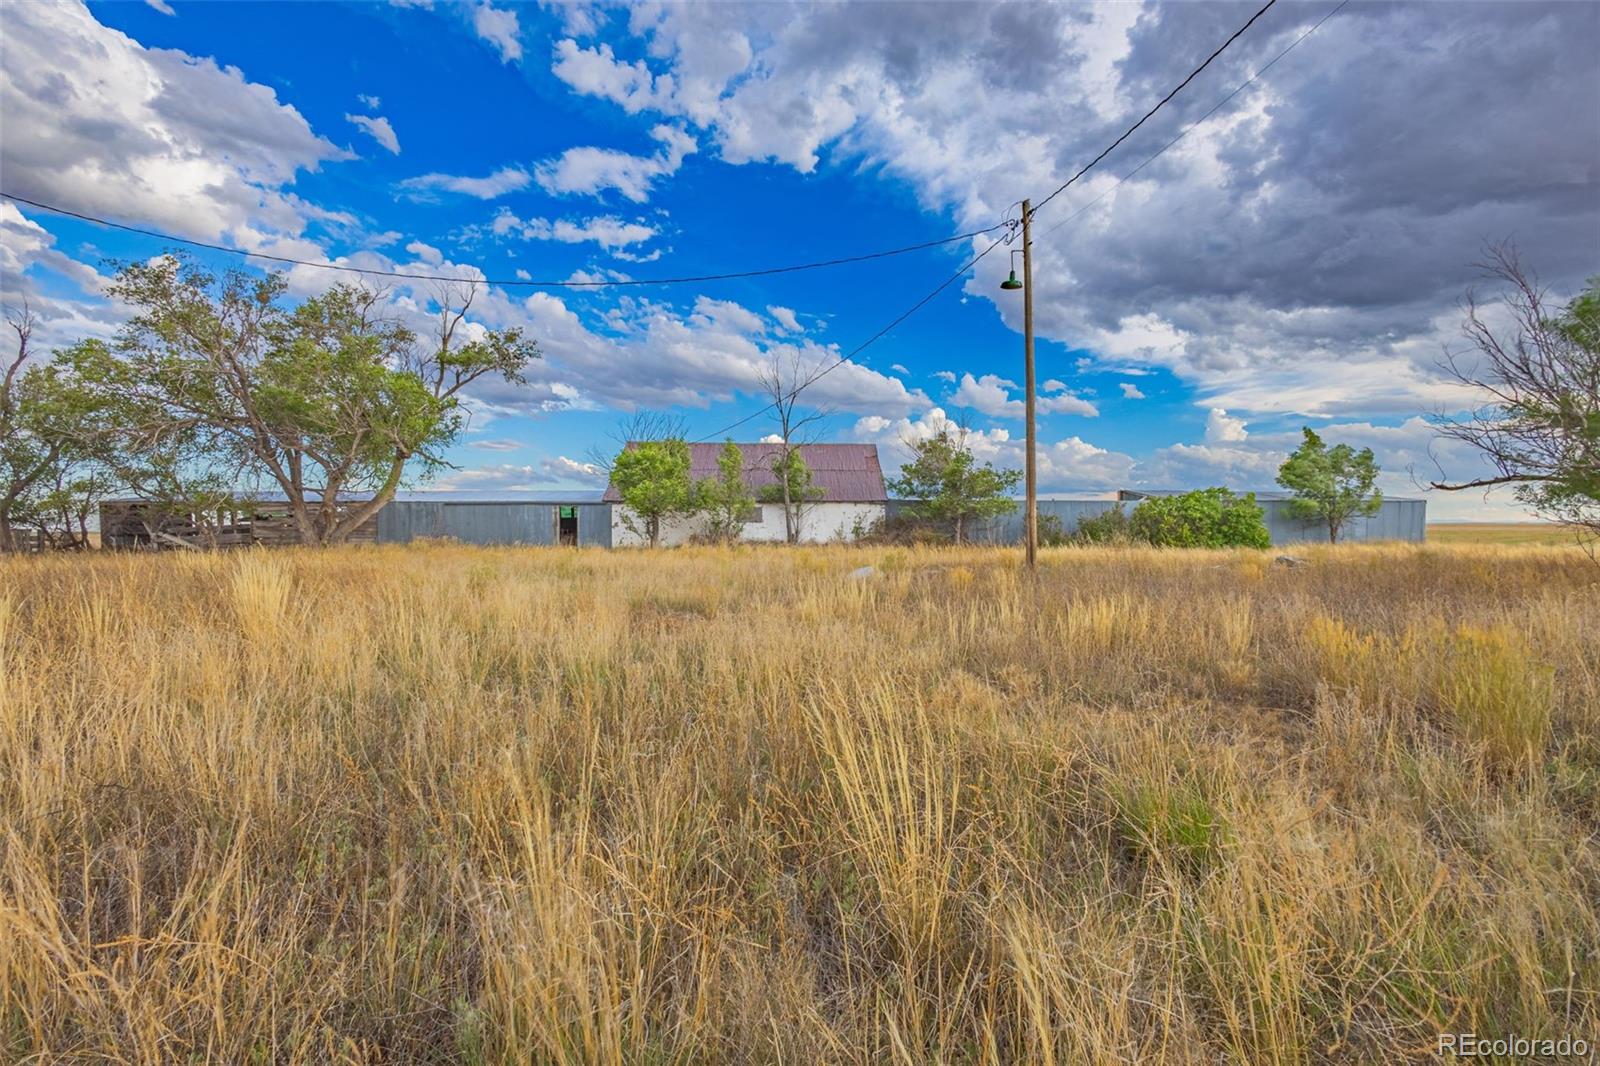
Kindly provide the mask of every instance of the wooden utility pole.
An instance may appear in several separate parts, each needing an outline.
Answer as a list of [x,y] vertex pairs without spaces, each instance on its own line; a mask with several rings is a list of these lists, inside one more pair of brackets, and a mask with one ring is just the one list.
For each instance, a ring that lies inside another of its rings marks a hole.
[[1026,498],[1024,523],[1026,565],[1031,570],[1036,569],[1037,553],[1037,488],[1035,410],[1035,370],[1033,316],[1033,289],[1031,265],[1031,200],[1022,201],[1024,317],[1025,351],[1025,486]]

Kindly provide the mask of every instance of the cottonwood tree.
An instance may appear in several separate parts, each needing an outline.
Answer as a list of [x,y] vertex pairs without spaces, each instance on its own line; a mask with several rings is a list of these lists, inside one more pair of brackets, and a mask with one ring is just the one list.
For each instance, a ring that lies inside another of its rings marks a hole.
[[1280,466],[1276,482],[1294,494],[1285,507],[1289,516],[1325,525],[1331,543],[1336,543],[1343,528],[1353,518],[1374,515],[1382,506],[1382,494],[1374,488],[1379,469],[1372,449],[1365,448],[1358,452],[1345,443],[1329,448],[1311,428],[1303,427],[1303,444]]
[[97,404],[75,376],[69,363],[38,363],[32,345],[35,317],[26,306],[6,318],[17,343],[14,354],[0,368],[0,515],[0,552],[20,549],[20,528],[55,529],[50,520],[63,510],[79,509],[69,495],[74,486],[104,492],[105,472],[95,472],[93,448],[100,436]]
[[53,551],[82,550],[91,547],[90,520],[97,515],[100,505],[119,486],[110,468],[96,460],[81,460],[56,463],[49,478],[37,486],[27,508],[26,521],[37,533],[43,547]]
[[770,352],[767,363],[758,371],[757,378],[762,391],[768,398],[779,446],[772,459],[772,471],[777,481],[762,496],[783,507],[787,543],[798,543],[803,532],[804,516],[809,504],[820,498],[820,491],[811,486],[811,472],[798,451],[799,446],[811,442],[814,425],[827,416],[826,410],[803,408],[800,403],[803,392],[820,377],[828,361],[806,357],[801,349],[788,347]]
[[889,489],[899,498],[914,501],[907,509],[915,517],[950,524],[956,544],[963,543],[968,523],[1014,512],[1018,504],[1007,495],[1015,490],[1023,473],[1018,470],[998,470],[988,463],[979,466],[967,442],[966,429],[953,432],[947,427],[931,438],[907,443],[913,452],[912,459],[902,466],[901,477],[890,480]]
[[111,346],[87,341],[68,356],[123,422],[120,449],[129,482],[152,488],[202,484],[214,489],[226,480],[275,491],[284,497],[303,544],[340,543],[392,499],[408,469],[428,470],[441,464],[440,450],[455,437],[466,419],[460,396],[464,387],[489,374],[520,383],[524,366],[540,352],[515,329],[485,331],[465,340],[463,325],[477,287],[469,282],[437,294],[441,325],[427,341],[385,314],[386,293],[340,284],[291,308],[284,303],[285,280],[231,271],[215,276],[191,262],[171,256],[122,267],[106,291],[135,310]]
[[1483,399],[1481,406],[1460,417],[1439,416],[1434,419],[1440,434],[1478,451],[1496,471],[1492,476],[1456,482],[1433,481],[1433,488],[1455,491],[1506,484],[1515,486],[1515,497],[1537,513],[1580,530],[1591,539],[1600,535],[1600,277],[1590,279],[1584,291],[1557,311],[1548,307],[1545,292],[1521,263],[1513,245],[1493,246],[1481,268],[1486,276],[1507,286],[1502,305],[1510,326],[1496,329],[1472,292],[1466,296],[1463,331],[1469,343],[1465,350],[1446,352],[1443,369]]
[[700,511],[702,500],[691,478],[691,458],[687,443],[679,437],[667,440],[634,442],[617,454],[611,464],[610,481],[617,489],[622,501],[621,521],[631,532],[646,537],[652,548],[659,546],[663,523],[676,517],[689,517]]

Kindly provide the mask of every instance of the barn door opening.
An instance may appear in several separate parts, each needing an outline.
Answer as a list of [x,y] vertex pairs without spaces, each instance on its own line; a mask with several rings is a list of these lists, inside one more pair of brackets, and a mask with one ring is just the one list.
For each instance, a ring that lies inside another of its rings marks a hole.
[[564,546],[578,546],[578,521],[575,507],[562,506],[558,508],[558,543]]

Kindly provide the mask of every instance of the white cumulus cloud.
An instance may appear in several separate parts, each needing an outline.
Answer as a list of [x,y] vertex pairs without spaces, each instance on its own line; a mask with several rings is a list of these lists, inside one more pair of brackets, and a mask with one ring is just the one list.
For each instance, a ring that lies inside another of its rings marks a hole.
[[602,216],[579,221],[560,219],[552,221],[542,218],[522,219],[504,207],[489,226],[496,236],[515,236],[525,240],[553,241],[572,244],[594,242],[607,249],[621,248],[647,241],[657,235],[655,227],[638,222],[628,222],[614,216]]
[[1227,443],[1244,441],[1249,435],[1245,421],[1228,415],[1227,411],[1219,407],[1214,407],[1209,410],[1204,437],[1208,443]]
[[442,191],[470,196],[480,199],[492,199],[528,187],[533,177],[524,169],[513,166],[505,166],[484,177],[471,177],[432,173],[403,180],[399,186],[414,197],[425,198]]
[[[1010,390],[1016,388],[1015,382],[988,373],[977,378],[966,372],[961,378],[959,387],[948,401],[955,405],[970,408],[991,417],[1020,418],[1025,415],[1025,404],[1022,398],[1012,398]],[[1041,413],[1077,414],[1087,417],[1097,417],[1098,409],[1089,401],[1067,393],[1036,397],[1036,410]]]
[[387,117],[361,115],[347,112],[345,118],[362,129],[387,150],[396,155],[401,151],[397,136]]
[[571,459],[563,454],[554,458],[543,460],[540,465],[543,471],[554,479],[592,483],[597,483],[605,480],[605,472],[593,463]]
[[478,36],[496,47],[503,62],[512,62],[521,59],[523,53],[519,37],[520,25],[515,10],[494,8],[487,0],[482,0],[472,12],[472,24]]
[[117,218],[203,240],[227,239],[254,249],[276,236],[298,237],[312,219],[341,217],[317,210],[288,191],[299,173],[351,156],[314,132],[301,112],[279,100],[273,88],[247,79],[239,69],[175,49],[149,49],[122,32],[100,24],[81,2],[6,4],[3,15],[5,77],[0,78],[0,115],[5,116],[0,161],[6,191],[87,213]]
[[650,156],[635,155],[616,149],[585,146],[570,148],[554,159],[541,163],[535,169],[535,176],[540,186],[550,193],[596,195],[612,189],[631,202],[642,203],[648,199],[653,184],[659,179],[676,173],[685,157],[697,150],[694,138],[677,127],[663,124],[652,128],[650,135],[662,145],[661,150]]

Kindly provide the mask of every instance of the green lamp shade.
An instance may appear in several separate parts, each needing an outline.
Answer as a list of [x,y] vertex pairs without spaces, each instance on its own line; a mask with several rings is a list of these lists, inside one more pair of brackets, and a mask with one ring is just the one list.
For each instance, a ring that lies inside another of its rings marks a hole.
[[1008,279],[1002,283],[1000,287],[1004,290],[1017,290],[1023,288],[1023,283],[1017,278],[1015,270],[1012,270]]

